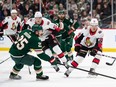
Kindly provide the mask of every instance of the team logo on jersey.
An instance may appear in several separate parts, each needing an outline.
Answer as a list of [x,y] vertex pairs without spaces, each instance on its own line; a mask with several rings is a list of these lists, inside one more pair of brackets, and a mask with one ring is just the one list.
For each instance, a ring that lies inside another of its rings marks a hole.
[[12,23],[12,28],[10,29],[15,30],[16,28],[16,27],[15,23]]
[[88,48],[90,46],[94,44],[90,41],[90,37],[87,37],[85,43]]

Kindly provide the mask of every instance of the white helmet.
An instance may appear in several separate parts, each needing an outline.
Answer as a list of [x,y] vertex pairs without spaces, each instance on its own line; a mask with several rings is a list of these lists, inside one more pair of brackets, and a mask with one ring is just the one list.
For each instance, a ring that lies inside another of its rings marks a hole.
[[41,12],[38,11],[37,13],[36,11],[34,17],[42,17],[42,16]]
[[96,18],[92,18],[90,22],[90,25],[94,26],[98,26],[98,20]]
[[12,11],[11,9],[11,14],[14,13],[18,14],[17,13],[17,12],[14,8]]

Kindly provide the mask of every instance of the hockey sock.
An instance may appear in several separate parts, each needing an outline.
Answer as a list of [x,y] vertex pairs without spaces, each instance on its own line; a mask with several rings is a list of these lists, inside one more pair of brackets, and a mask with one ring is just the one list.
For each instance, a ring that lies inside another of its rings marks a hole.
[[[76,59],[75,57],[73,61],[75,61],[74,64],[75,66],[76,63],[79,64],[83,61],[84,57],[80,56],[76,56]],[[77,64],[77,66],[78,66],[78,65]]]
[[53,47],[53,51],[57,54],[58,54],[58,56],[61,60],[62,62],[66,62],[66,57],[65,59],[64,52],[63,54],[59,46],[57,45]]
[[41,76],[43,73],[42,69],[41,62],[39,59],[35,58],[34,65],[34,69],[36,73],[37,76]]
[[64,53],[59,54],[58,56],[61,60],[63,62],[67,62],[66,57],[65,58]]
[[46,54],[51,57],[52,55],[52,51],[50,49],[46,49],[45,51],[45,55]]
[[68,58],[69,60],[73,60],[73,53],[72,52],[68,52]]
[[100,59],[94,58],[92,62],[91,68],[94,68],[95,69],[99,63],[101,61],[99,60]]
[[[94,68],[95,69],[99,63],[101,58],[101,56],[96,54],[95,57],[92,62],[91,68]],[[102,52],[98,51],[99,54]]]
[[24,65],[20,64],[15,64],[13,68],[12,73],[17,74],[18,74],[21,69],[22,69]]
[[75,61],[72,61],[71,65],[76,68],[78,65],[79,64]]
[[55,59],[52,55],[50,62],[52,65],[57,65],[57,62],[56,57]]

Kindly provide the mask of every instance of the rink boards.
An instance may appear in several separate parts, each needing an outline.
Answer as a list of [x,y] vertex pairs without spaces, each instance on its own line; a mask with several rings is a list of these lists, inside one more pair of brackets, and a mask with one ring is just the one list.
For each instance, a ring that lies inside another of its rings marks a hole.
[[[103,29],[104,34],[103,45],[103,52],[116,52],[116,29]],[[0,41],[0,51],[8,51],[10,47],[12,44],[8,37],[4,36],[5,37],[1,40]],[[77,29],[79,30],[75,31],[76,36],[80,31],[82,29]],[[73,50],[74,50],[73,46],[72,49]]]

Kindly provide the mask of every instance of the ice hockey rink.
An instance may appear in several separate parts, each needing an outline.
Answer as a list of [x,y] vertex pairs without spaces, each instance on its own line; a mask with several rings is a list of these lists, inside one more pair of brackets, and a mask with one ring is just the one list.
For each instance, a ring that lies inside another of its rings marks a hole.
[[[50,65],[48,62],[42,61],[42,63],[44,74],[49,76],[49,80],[45,81],[36,81],[35,77],[35,73],[33,69],[33,66],[30,67],[31,73],[31,75],[30,75],[28,70],[28,66],[25,66],[21,71],[19,74],[23,77],[22,78],[21,80],[10,80],[9,78],[9,74],[14,64],[15,63],[11,60],[13,59],[10,59],[4,62],[5,63],[0,64],[0,87],[116,87],[116,79],[106,78],[108,77],[99,76],[92,78],[89,77],[87,72],[81,71],[76,69],[72,72],[68,78],[64,76],[64,71],[65,73],[66,69],[64,66],[58,66],[60,67],[60,71],[59,72],[55,72],[55,71]],[[108,58],[104,57],[102,57],[100,64],[96,70],[96,72],[107,75],[114,77],[116,77],[116,63],[115,63],[111,66],[106,65],[106,62],[112,63],[113,59]],[[79,68],[83,68],[84,69],[89,70],[90,66],[91,66],[91,62],[93,58],[90,55],[89,57],[87,56],[83,62],[79,65]],[[2,52],[0,52],[0,62],[4,60],[9,57],[9,53],[6,51]],[[114,56],[115,58],[116,54],[114,53],[103,53],[110,56]],[[75,53],[74,54],[75,56]]]

